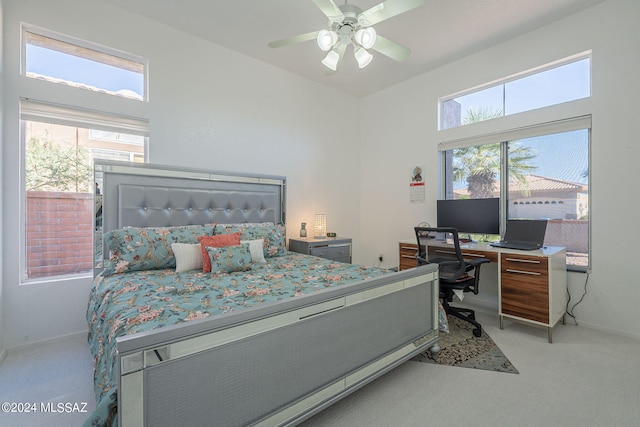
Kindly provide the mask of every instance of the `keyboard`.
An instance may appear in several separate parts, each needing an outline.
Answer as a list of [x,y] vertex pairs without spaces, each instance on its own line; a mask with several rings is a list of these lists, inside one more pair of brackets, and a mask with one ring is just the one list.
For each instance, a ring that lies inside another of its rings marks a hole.
[[509,242],[503,241],[501,242],[496,242],[490,243],[490,246],[502,248],[514,249],[519,250],[535,250],[540,249],[539,245],[523,242]]

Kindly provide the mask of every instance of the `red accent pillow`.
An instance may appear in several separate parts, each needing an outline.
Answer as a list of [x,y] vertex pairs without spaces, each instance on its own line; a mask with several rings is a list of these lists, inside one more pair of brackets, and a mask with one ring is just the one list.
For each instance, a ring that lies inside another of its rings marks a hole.
[[209,235],[197,237],[201,245],[201,249],[203,260],[203,272],[211,272],[211,261],[208,253],[206,249],[207,246],[212,247],[216,247],[235,246],[240,245],[240,232],[216,235],[209,236]]

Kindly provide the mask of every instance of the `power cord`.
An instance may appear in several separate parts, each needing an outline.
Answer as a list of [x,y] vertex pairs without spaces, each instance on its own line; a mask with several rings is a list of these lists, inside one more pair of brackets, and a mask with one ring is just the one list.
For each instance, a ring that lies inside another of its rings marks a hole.
[[586,278],[584,284],[584,289],[583,293],[578,301],[569,309],[569,305],[571,300],[571,296],[567,287],[568,298],[566,306],[566,312],[574,321],[575,325],[578,325],[577,319],[574,313],[575,308],[582,302],[587,293],[587,286],[589,278],[589,273],[585,271],[577,270],[573,270],[576,272],[580,272],[586,274]]

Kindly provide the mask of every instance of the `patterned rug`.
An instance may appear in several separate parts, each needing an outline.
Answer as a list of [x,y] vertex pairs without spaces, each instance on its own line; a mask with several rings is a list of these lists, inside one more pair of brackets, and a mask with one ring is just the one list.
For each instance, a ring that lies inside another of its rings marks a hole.
[[473,326],[452,316],[448,316],[450,333],[440,333],[440,342],[441,351],[435,361],[428,350],[410,359],[414,361],[432,363],[450,366],[455,366],[519,374],[517,370],[484,330],[481,337],[475,337],[472,333]]

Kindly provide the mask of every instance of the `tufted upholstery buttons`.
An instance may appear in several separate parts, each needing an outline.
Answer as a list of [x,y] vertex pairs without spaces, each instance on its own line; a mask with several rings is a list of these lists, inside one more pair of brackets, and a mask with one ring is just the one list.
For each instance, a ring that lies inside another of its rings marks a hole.
[[186,223],[229,222],[260,222],[267,221],[280,222],[275,218],[271,218],[278,213],[280,207],[277,194],[268,194],[258,191],[241,191],[222,189],[197,189],[181,188],[177,190],[169,186],[171,197],[167,197],[167,192],[154,181],[153,185],[141,185],[119,184],[119,197],[121,205],[118,209],[118,222],[127,223],[134,223],[140,226],[161,226],[182,225]]

